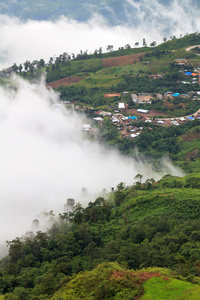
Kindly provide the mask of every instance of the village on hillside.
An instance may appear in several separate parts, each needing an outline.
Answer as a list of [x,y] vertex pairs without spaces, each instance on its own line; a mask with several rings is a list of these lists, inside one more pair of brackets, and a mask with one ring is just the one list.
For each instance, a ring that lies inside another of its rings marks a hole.
[[[176,118],[168,118],[164,117],[163,112],[158,112],[152,109],[148,110],[143,108],[137,109],[129,108],[128,104],[124,102],[118,102],[118,105],[109,107],[109,110],[101,110],[95,111],[96,116],[92,118],[96,123],[101,126],[105,118],[110,120],[110,122],[114,124],[123,136],[133,139],[139,135],[144,128],[136,126],[138,121],[143,121],[143,122],[160,126],[177,126],[186,122],[192,121],[196,119],[200,119],[200,109],[193,114],[192,115],[175,117]],[[163,101],[176,98],[178,97],[183,98],[191,98],[196,100],[200,100],[200,91],[192,94],[182,94],[170,92],[165,93],[163,97],[161,94],[154,94],[144,93],[136,95],[137,94],[130,94],[132,101],[138,103],[146,103],[151,104],[151,101],[155,98]],[[80,110],[84,111],[84,107],[81,108],[77,105],[73,104],[66,100],[64,103],[66,107],[72,107],[76,110]],[[93,132],[93,127],[89,124],[84,124],[84,131],[91,133]],[[107,97],[115,97],[120,96],[120,94],[114,93],[104,95]],[[123,95],[128,95],[130,92],[124,92]],[[149,127],[150,131],[154,128]],[[162,114],[162,117],[158,116]]]
[[[200,119],[200,109],[195,112],[194,114],[190,115],[175,117],[173,118],[165,117],[166,113],[152,109],[138,108],[139,109],[130,108],[126,101],[119,101],[116,106],[110,105],[107,110],[95,110],[96,116],[92,119],[97,123],[95,124],[101,125],[105,118],[110,120],[110,122],[114,124],[123,136],[131,139],[135,139],[139,135],[144,128],[136,126],[138,121],[143,121],[147,123],[151,123],[155,125],[162,126],[177,126],[186,122],[192,121],[196,119]],[[106,93],[103,97],[111,98],[124,97],[131,100],[134,104],[141,105],[151,105],[152,101],[156,101],[156,100],[164,102],[168,101],[172,101],[176,99],[186,99],[190,101],[196,100],[200,100],[200,91],[191,92],[191,91],[186,94],[182,94],[175,91],[174,92],[168,91],[163,95],[159,93],[143,93],[135,94],[125,90],[122,94],[118,93]],[[183,84],[190,84],[199,83],[200,77],[200,69],[194,69],[194,71],[190,72],[186,70],[184,72],[184,76],[187,77],[187,81],[182,81]],[[74,110],[84,111],[89,109],[94,110],[91,106],[90,108],[82,106],[81,107],[76,103],[72,103],[69,101],[64,101],[65,107],[73,107]],[[93,127],[89,124],[84,124],[84,131],[89,133],[93,132]],[[187,61],[179,59],[175,63],[187,65]],[[152,80],[162,75],[157,74],[152,76]],[[149,127],[150,131],[154,128]]]
[[[77,103],[77,101],[64,101],[64,104],[68,107],[73,107],[73,109],[81,111],[86,111],[90,110],[94,111],[95,115],[93,119],[100,127],[105,119],[110,120],[111,123],[114,124],[121,134],[123,136],[134,140],[140,134],[143,129],[143,126],[137,126],[138,121],[142,121],[149,124],[149,130],[154,130],[150,126],[151,123],[158,126],[178,126],[186,122],[190,122],[196,119],[200,119],[200,101],[198,108],[193,114],[173,116],[170,117],[165,111],[154,109],[153,104],[158,103],[168,106],[176,102],[183,106],[181,102],[187,101],[187,103],[192,103],[193,101],[200,100],[200,89],[192,91],[191,90],[192,85],[200,85],[200,67],[192,68],[188,63],[188,59],[175,59],[171,62],[176,66],[179,66],[179,72],[181,80],[176,78],[177,85],[181,84],[186,86],[187,93],[180,93],[175,90],[173,91],[168,91],[163,94],[161,93],[135,93],[131,91],[123,91],[122,93],[116,92],[112,92],[104,94],[104,98],[108,98],[111,99],[111,105],[105,108],[97,110],[93,107],[89,107],[85,105]],[[166,73],[149,75],[152,82],[158,78],[164,78],[168,71]],[[84,124],[84,131],[89,133],[93,132],[93,125],[89,124]],[[114,99],[116,104],[112,104]]]

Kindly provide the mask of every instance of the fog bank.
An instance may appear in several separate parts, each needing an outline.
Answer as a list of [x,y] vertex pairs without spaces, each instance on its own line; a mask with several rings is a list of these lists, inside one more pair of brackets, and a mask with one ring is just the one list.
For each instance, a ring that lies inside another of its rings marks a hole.
[[1,234],[0,243],[20,235],[31,229],[31,222],[40,212],[53,210],[57,213],[62,212],[67,198],[71,197],[85,205],[89,199],[81,196],[82,187],[87,188],[89,194],[96,194],[106,187],[108,191],[122,181],[127,185],[133,184],[135,175],[139,173],[144,175],[144,180],[153,177],[157,179],[166,173],[172,173],[178,175],[183,175],[167,161],[162,162],[163,168],[162,174],[158,174],[146,160],[135,160],[123,157],[114,151],[107,150],[96,142],[90,143],[83,135],[83,125],[89,121],[72,111],[67,111],[63,108],[57,109],[54,105],[59,99],[58,94],[48,89],[43,81],[36,84],[31,84],[15,76],[11,79],[9,88],[0,87],[0,146],[1,150],[0,163],[1,168],[0,177],[1,184],[0,195],[1,202],[0,217]]

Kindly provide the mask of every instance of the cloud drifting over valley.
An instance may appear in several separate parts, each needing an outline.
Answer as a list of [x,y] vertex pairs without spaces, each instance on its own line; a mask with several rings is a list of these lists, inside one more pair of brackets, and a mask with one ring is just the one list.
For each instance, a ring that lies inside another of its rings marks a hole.
[[89,194],[95,194],[105,188],[109,191],[111,187],[115,187],[120,182],[132,184],[136,174],[140,173],[144,175],[144,179],[151,178],[159,179],[164,173],[181,174],[168,162],[163,162],[163,174],[159,174],[154,171],[151,165],[143,160],[136,161],[132,159],[123,157],[114,151],[107,150],[98,144],[84,139],[82,128],[89,121],[74,112],[56,108],[54,104],[58,101],[58,95],[53,91],[47,89],[44,83],[31,84],[14,76],[11,80],[11,88],[0,88],[0,143],[1,153],[0,160],[1,170],[0,174],[1,180],[0,198],[1,202],[0,216],[1,238],[0,242],[18,236],[31,228],[31,222],[40,212],[53,210],[58,213],[62,211],[67,198],[71,197],[86,204],[89,198],[81,199],[81,192],[83,187],[87,188]]
[[[123,25],[113,26],[108,26],[102,16],[94,14],[93,18],[86,23],[82,23],[62,17],[58,20],[54,22],[46,21],[33,21],[35,20],[22,21],[16,18],[0,15],[0,37],[1,41],[0,48],[0,69],[11,66],[14,63],[22,63],[28,60],[33,60],[43,58],[47,61],[51,56],[58,55],[65,52],[78,54],[80,50],[88,50],[88,54],[101,46],[105,52],[107,45],[114,45],[114,50],[128,43],[133,47],[136,41],[141,44],[144,37],[148,44],[155,40],[158,43],[162,42],[163,37],[169,38],[172,34],[178,37],[182,34],[198,31],[200,23],[198,16],[199,10],[193,1],[189,0],[182,1],[178,0],[171,1],[166,5],[162,5],[156,0],[144,0],[140,1],[128,0],[124,4],[124,13],[126,17],[126,21]],[[110,11],[111,16],[113,11]],[[117,15],[113,17],[117,18]]]
[[[16,77],[12,77],[10,84],[12,88],[0,87],[0,146],[1,150],[0,163],[1,168],[0,177],[1,181],[0,197],[1,201],[0,220],[1,233],[0,244],[5,240],[11,239],[22,234],[27,230],[31,229],[31,222],[40,212],[53,210],[60,213],[67,198],[72,197],[85,203],[89,200],[81,198],[81,191],[83,187],[87,188],[90,194],[95,194],[104,188],[108,190],[123,181],[128,185],[133,183],[135,175],[139,173],[145,175],[145,179],[154,177],[156,180],[166,173],[181,175],[168,161],[163,160],[163,173],[159,174],[155,172],[150,164],[143,159],[134,160],[120,156],[117,152],[108,150],[96,143],[92,143],[85,139],[82,132],[83,124],[89,121],[74,112],[61,109],[55,109],[54,105],[58,100],[59,96],[54,92],[46,88],[44,80],[39,83],[31,84]],[[128,43],[132,46],[138,41],[141,46],[143,37],[149,43],[155,40],[160,43],[167,31],[167,39],[171,34],[177,35],[195,31],[200,23],[195,17],[197,13],[192,6],[188,9],[192,1],[172,1],[169,7],[163,6],[156,1],[139,1],[126,0],[133,7],[136,15],[131,15],[130,11],[126,12],[127,24],[109,27],[100,15],[94,15],[92,19],[86,23],[82,23],[62,17],[55,22],[45,21],[22,21],[16,18],[0,15],[0,69],[8,67],[15,63],[20,64],[27,60],[44,59],[48,61],[51,56],[58,55],[64,52],[77,53],[81,50],[88,50],[88,54],[101,46],[105,52],[107,45],[114,45],[114,50]],[[135,18],[135,23],[128,22],[131,18]]]

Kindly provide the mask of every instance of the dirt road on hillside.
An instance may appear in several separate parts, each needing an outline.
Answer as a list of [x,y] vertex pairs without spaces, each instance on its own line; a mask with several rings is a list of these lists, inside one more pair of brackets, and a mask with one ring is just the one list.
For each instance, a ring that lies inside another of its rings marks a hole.
[[[194,46],[188,47],[185,49],[187,52],[196,47],[200,48],[200,45],[196,45]],[[198,53],[197,55],[199,55]]]

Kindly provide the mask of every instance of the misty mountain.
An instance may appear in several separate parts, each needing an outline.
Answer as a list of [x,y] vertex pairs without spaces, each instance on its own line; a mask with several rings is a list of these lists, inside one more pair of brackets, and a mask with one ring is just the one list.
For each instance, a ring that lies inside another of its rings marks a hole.
[[[47,20],[54,20],[58,18],[62,15],[74,19],[78,21],[86,21],[91,18],[93,14],[97,13],[101,15],[105,18],[107,22],[113,25],[123,23],[127,23],[126,10],[130,10],[132,6],[128,1],[120,2],[122,1],[105,0],[101,1],[93,0],[95,1],[88,0],[84,1],[78,0],[75,2],[71,0],[67,1],[54,1],[50,0],[34,1],[20,0],[16,2],[12,0],[9,0],[5,5],[5,1],[1,1],[0,6],[0,10],[1,14],[7,14],[11,16],[16,16],[22,19]],[[135,13],[135,9],[133,7],[132,12]]]
[[181,1],[171,0],[167,1],[161,0],[155,0],[151,1],[147,0],[126,0],[122,1],[118,0],[103,0],[99,1],[95,0],[87,0],[83,1],[79,0],[75,1],[69,0],[60,0],[56,1],[48,0],[8,0],[5,4],[5,0],[0,0],[0,14],[5,14],[18,17],[24,20],[30,19],[35,20],[56,20],[62,15],[71,19],[74,19],[78,21],[85,22],[92,18],[95,13],[102,16],[106,23],[110,25],[117,25],[140,26],[143,21],[152,21],[153,24],[156,20],[161,22],[162,26],[167,24],[172,18],[171,13],[175,16],[179,13],[189,15],[194,14],[200,8],[200,4],[198,0],[190,1]]

